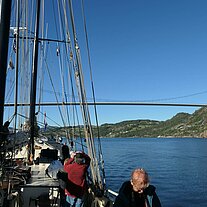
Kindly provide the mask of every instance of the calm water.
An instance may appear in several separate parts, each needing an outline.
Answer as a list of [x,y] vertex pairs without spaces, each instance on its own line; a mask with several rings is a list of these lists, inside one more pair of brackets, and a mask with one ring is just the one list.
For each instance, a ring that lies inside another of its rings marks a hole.
[[185,138],[179,139],[167,138],[169,139],[161,138],[138,139],[128,138],[107,138],[105,139],[101,139],[102,149],[104,155],[105,167],[107,186],[112,190],[117,192],[123,182],[130,178],[131,170],[137,167],[142,167],[146,169],[150,176],[152,184],[156,186],[157,193],[160,198],[163,207],[207,207],[207,139],[195,139]]

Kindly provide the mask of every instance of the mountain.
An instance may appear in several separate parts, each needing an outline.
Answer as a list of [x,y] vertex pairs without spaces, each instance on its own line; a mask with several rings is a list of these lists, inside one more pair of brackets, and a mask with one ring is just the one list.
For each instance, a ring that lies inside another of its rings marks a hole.
[[[147,120],[135,120],[123,121],[118,123],[112,124],[107,123],[99,126],[99,131],[100,137],[106,138],[119,137],[178,137],[192,137],[196,138],[199,137],[203,137],[207,138],[207,107],[202,107],[194,112],[193,114],[183,113],[179,113],[174,116],[170,119],[165,121]],[[53,134],[53,136],[59,135],[60,136],[66,136],[66,128],[62,127],[48,127],[48,129],[43,133],[46,137],[49,134]],[[80,128],[74,127],[69,129],[70,133],[78,136],[79,132],[81,132],[81,136],[84,136],[83,130],[83,126],[79,127]],[[93,125],[94,135],[97,136],[97,129]]]
[[196,111],[192,114],[184,113],[179,113],[170,119],[165,121],[147,120],[136,120],[124,121],[119,123],[113,124],[104,124],[100,126],[100,133],[101,137],[207,137],[207,107],[203,107]]

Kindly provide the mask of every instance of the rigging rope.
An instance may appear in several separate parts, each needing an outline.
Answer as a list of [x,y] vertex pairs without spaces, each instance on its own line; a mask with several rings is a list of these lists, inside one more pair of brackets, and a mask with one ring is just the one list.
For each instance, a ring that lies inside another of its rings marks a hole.
[[100,140],[100,133],[98,119],[97,108],[95,102],[96,104],[95,92],[92,73],[92,68],[90,54],[89,46],[88,35],[86,21],[85,13],[84,8],[84,4],[83,0],[81,2],[82,9],[82,13],[84,25],[84,29],[86,41],[86,46],[88,58],[89,67],[90,71],[90,75],[91,81],[92,92],[94,104],[94,108],[96,123],[97,130],[98,134],[97,139],[98,137],[99,146],[98,144],[99,150],[99,159],[101,163],[103,177],[104,181],[103,185],[104,189],[106,184],[105,178],[105,174],[104,167],[103,155]]
[[[52,79],[49,69],[47,62],[45,58],[43,58],[45,63],[46,69],[48,73],[51,84],[54,91],[54,93],[57,103],[58,101],[57,94],[56,94],[54,85]],[[63,124],[64,122],[64,120],[63,115],[61,111],[59,105],[58,108]]]
[[86,94],[84,86],[84,82],[81,63],[80,50],[78,44],[75,28],[75,24],[73,12],[72,1],[70,0],[69,3],[70,11],[71,25],[72,23],[73,39],[75,48],[76,60],[76,72],[75,70],[77,84],[78,88],[81,110],[82,108],[82,113],[84,124],[85,131],[85,135],[88,146],[88,150],[89,156],[90,156],[92,161],[91,164],[91,171],[94,184],[98,186],[101,190],[103,188],[102,181],[101,176],[100,178],[99,168],[97,160],[94,142],[94,140],[90,117],[89,110],[86,100]]
[[[43,61],[43,55],[42,53],[46,51],[45,50],[44,48],[47,46],[44,44],[45,43],[41,41],[40,45],[42,48],[41,52],[42,55],[40,57],[40,65],[39,80],[39,98],[38,101],[39,99],[38,103],[39,101],[38,109],[38,113],[40,110],[40,104],[42,99],[43,99],[42,95],[43,91],[44,79]],[[44,1],[42,1],[42,7],[41,5],[42,11],[42,23],[41,21],[42,27],[42,32],[41,30],[42,34],[41,36],[43,39],[44,35],[44,17],[45,19],[44,10]]]
[[[73,60],[70,59],[72,58],[69,58],[73,52],[72,49],[72,47],[70,39],[70,34],[68,22],[66,8],[67,8],[66,3],[66,1],[64,0],[64,4],[62,5],[64,13],[65,26],[66,30],[65,35],[66,33],[66,39],[68,43],[66,45],[66,43],[64,44],[66,49],[66,56],[68,67],[68,80],[70,80],[71,91],[72,95],[71,97],[74,102],[76,102],[75,97],[75,95],[73,85],[72,72]],[[75,139],[75,117],[77,117],[77,123],[79,130],[79,137],[81,137],[82,137],[81,133],[81,132],[78,115],[77,108],[76,106],[74,107],[71,106],[71,113],[73,117],[73,121],[74,120],[72,128],[73,136]],[[83,144],[82,139],[82,138],[81,139],[81,144]],[[66,98],[67,100],[67,95]],[[69,84],[69,82],[67,83]],[[68,86],[69,89],[69,85]]]
[[[68,24],[66,8],[67,7],[65,3],[66,3],[65,0],[64,2],[62,5],[62,6],[64,13],[64,19],[60,14],[60,6],[61,8],[60,1],[58,5],[59,11],[59,22],[61,32],[65,27],[65,36],[68,41],[64,41],[65,50],[66,54],[66,58],[68,66],[67,76],[65,77],[69,76],[68,80],[70,80],[71,84],[72,99],[74,97],[73,82],[72,84],[71,71],[70,60],[68,59],[69,55],[69,50],[71,51],[72,51],[71,47],[70,34]],[[72,143],[75,136],[75,122],[74,115],[76,112],[77,120],[78,120],[78,116],[76,107],[70,107],[71,109],[71,117],[73,114],[73,118],[74,122],[72,127],[70,121],[70,114],[68,110],[68,107],[64,105],[64,110],[65,108],[68,120],[68,123],[72,128],[71,133],[68,133],[67,137]],[[65,88],[64,80],[63,78],[62,83],[62,88],[63,100],[67,102],[67,94]],[[61,54],[64,54],[62,53],[63,52],[59,53],[59,59],[61,58]],[[80,132],[80,128],[79,126],[79,131],[80,137],[82,137]],[[63,73],[63,69],[62,72],[62,77],[64,78]],[[58,48],[60,48],[60,46],[58,43]],[[70,49],[67,48],[68,45]],[[79,125],[79,121],[76,122],[78,122],[78,126]],[[61,63],[63,62],[58,62]],[[61,66],[62,68],[62,63]],[[82,143],[82,138],[81,141]],[[61,34],[62,36],[62,33]],[[66,44],[67,43],[69,44]]]
[[[59,53],[58,57],[59,61],[60,74],[62,86],[62,101],[63,105],[62,106],[63,110],[67,111],[66,112],[65,114],[68,116],[66,116],[67,118],[68,124],[70,127],[70,121],[69,114],[67,109],[68,107],[64,105],[64,102],[68,101],[67,100],[66,95],[64,76],[63,64],[62,60],[63,62],[62,55],[64,54],[60,53]],[[63,26],[63,22],[60,10],[60,1],[58,1],[58,9],[59,19],[60,35],[62,40],[63,38],[63,33],[62,31],[64,27]],[[58,47],[60,51],[60,43],[57,43],[57,49]],[[69,136],[70,139],[70,135],[69,132],[67,137]]]

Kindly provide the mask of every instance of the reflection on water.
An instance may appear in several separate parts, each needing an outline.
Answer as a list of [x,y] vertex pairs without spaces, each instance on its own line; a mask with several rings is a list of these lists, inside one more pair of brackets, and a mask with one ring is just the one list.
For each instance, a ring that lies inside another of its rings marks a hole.
[[131,138],[108,138],[101,140],[105,164],[106,178],[107,184],[109,188],[117,192],[123,182],[130,178],[131,170],[137,167],[144,167],[148,172],[151,179],[151,183],[155,185],[157,189],[157,192],[162,202],[163,206],[172,207],[207,207],[207,139],[200,139],[184,138],[180,139],[166,138],[145,138],[141,139]]

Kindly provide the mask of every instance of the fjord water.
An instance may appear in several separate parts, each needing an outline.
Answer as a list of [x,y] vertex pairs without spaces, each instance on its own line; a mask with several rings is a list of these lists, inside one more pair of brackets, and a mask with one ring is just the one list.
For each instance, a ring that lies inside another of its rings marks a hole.
[[105,166],[106,180],[108,188],[116,192],[117,192],[124,181],[130,179],[130,175],[132,170],[137,167],[145,168],[148,172],[150,177],[151,183],[156,186],[156,191],[161,201],[163,207],[207,207],[207,139],[191,138],[103,138],[101,140]]

